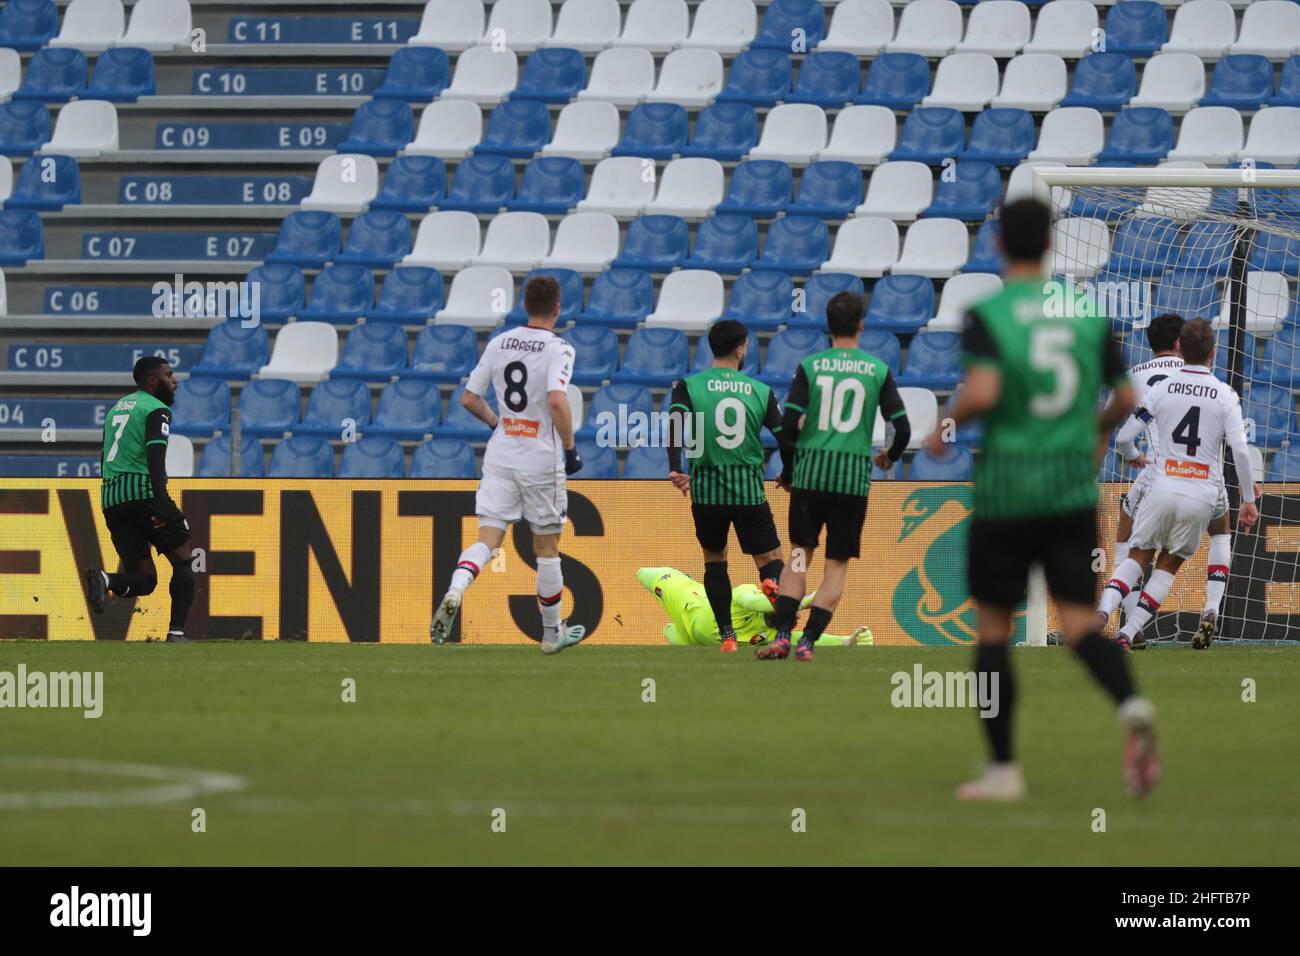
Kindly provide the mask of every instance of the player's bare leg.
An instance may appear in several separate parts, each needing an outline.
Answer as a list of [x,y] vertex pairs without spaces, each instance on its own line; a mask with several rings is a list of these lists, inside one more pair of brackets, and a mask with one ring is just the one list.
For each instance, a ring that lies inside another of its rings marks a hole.
[[506,528],[504,523],[486,523],[487,519],[480,519],[478,540],[462,553],[452,577],[448,591],[435,609],[430,629],[430,638],[434,644],[443,644],[451,642],[451,631],[461,604],[464,592],[474,581],[493,554],[503,543]]
[[800,604],[807,590],[807,568],[811,563],[816,549],[793,545],[791,555],[782,572],[777,596],[774,602],[777,632],[775,639],[755,652],[755,658],[761,660],[784,660],[789,656],[791,645],[791,635]]

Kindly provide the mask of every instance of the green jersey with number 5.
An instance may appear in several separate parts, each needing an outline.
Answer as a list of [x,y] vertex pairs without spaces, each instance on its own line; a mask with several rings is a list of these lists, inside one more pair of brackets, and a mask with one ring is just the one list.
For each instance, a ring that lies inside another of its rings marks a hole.
[[761,443],[761,429],[766,427],[775,434],[780,432],[780,411],[771,387],[735,369],[712,367],[675,383],[670,400],[670,411],[693,413],[692,447],[688,446],[692,502],[704,505],[759,505],[767,502],[764,487],[764,450]]
[[963,336],[963,363],[968,367],[986,364],[1001,373],[1001,389],[997,405],[983,416],[983,450],[975,465],[974,513],[980,518],[1009,519],[1061,514],[1095,507],[1098,490],[1094,455],[1098,432],[1098,395],[1103,386],[1124,383],[1126,372],[1119,345],[1113,338],[1110,321],[1097,309],[1095,298],[1061,283],[1038,277],[1008,282],[1001,292],[973,305],[967,314]]

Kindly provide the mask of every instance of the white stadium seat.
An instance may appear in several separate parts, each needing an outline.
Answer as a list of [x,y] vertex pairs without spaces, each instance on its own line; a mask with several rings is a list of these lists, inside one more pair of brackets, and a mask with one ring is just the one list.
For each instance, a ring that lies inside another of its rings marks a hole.
[[565,217],[558,225],[550,254],[541,261],[540,267],[550,269],[572,269],[584,275],[591,275],[604,271],[619,253],[620,229],[617,220],[605,213],[574,213]]
[[420,25],[415,36],[408,41],[409,45],[438,47],[449,53],[460,52],[476,44],[484,32],[486,20],[484,8],[481,0],[428,0],[424,9]]
[[865,167],[877,166],[885,161],[896,145],[897,133],[897,121],[892,110],[886,107],[874,105],[854,105],[838,111],[827,147],[816,154],[816,161],[849,161]]
[[1003,281],[999,276],[989,273],[965,273],[951,277],[945,284],[937,305],[935,317],[927,323],[926,329],[936,331],[955,331],[962,328],[964,314],[972,304],[1000,292],[1003,287]]
[[962,38],[962,9],[953,0],[912,0],[903,9],[894,38],[884,47],[887,52],[913,52],[929,57],[939,57],[950,53]]
[[621,32],[621,10],[617,0],[565,0],[559,11],[552,35],[542,46],[576,49],[585,53],[597,53],[609,47]]
[[379,187],[378,163],[374,157],[361,154],[338,154],[326,158],[318,165],[311,193],[300,202],[303,209],[321,209],[341,213],[360,213],[377,194]]
[[1109,259],[1111,242],[1110,232],[1104,220],[1093,218],[1065,218],[1057,221],[1054,226],[1053,239],[1053,274],[1085,279],[1095,276]]
[[503,46],[517,52],[531,52],[550,38],[552,25],[551,6],[549,0],[494,0],[487,29],[477,42],[481,45]]
[[446,160],[456,160],[468,156],[481,140],[483,129],[482,109],[470,100],[440,100],[432,103],[422,111],[414,140],[402,151],[406,154],[435,156]]
[[1015,57],[1009,61],[1004,71],[1000,92],[991,101],[992,107],[1020,108],[1035,112],[1045,112],[1054,108],[1066,95],[1068,83],[1067,70],[1064,60],[1057,54],[1028,53]]
[[657,83],[653,91],[645,97],[645,102],[660,102],[677,103],[688,109],[704,107],[712,103],[723,86],[724,74],[722,58],[717,51],[705,49],[680,49],[669,53],[663,62]]
[[972,8],[964,39],[956,46],[955,53],[985,53],[1001,58],[1013,57],[1029,42],[1031,35],[1031,20],[1028,7],[1019,0],[985,0]]
[[132,10],[126,33],[112,42],[115,47],[141,48],[155,52],[167,52],[182,48],[188,53],[191,44],[192,16],[188,0],[138,0]]
[[1275,106],[1256,112],[1251,120],[1245,146],[1237,156],[1238,160],[1251,159],[1257,162],[1271,162],[1281,167],[1294,167],[1300,157],[1300,107]]
[[706,48],[714,50],[721,54],[737,54],[745,50],[757,35],[757,12],[752,0],[704,0],[696,8],[691,34],[679,45],[683,48]]
[[1300,5],[1290,0],[1259,0],[1247,6],[1244,12],[1238,37],[1229,50],[1233,54],[1259,54],[1275,59],[1284,59],[1300,51]]
[[950,107],[966,112],[977,112],[988,106],[993,97],[997,95],[999,79],[997,64],[992,55],[984,53],[956,53],[945,57],[940,62],[937,69],[932,92],[921,101],[921,107]]
[[[1291,297],[1290,285],[1284,274],[1276,272],[1250,271],[1246,275],[1245,327],[1251,334],[1269,336],[1279,329],[1290,313],[1294,303]],[[1229,327],[1230,322],[1230,284],[1228,284],[1220,313],[1213,325],[1217,328]]]
[[56,47],[67,47],[79,49],[88,54],[102,52],[124,37],[126,20],[124,8],[120,0],[72,0],[65,12],[59,33],[48,45]]
[[[1135,209],[1135,216],[1157,216],[1169,218],[1192,220],[1199,218],[1208,210],[1213,198],[1212,188],[1190,187],[1170,187],[1150,186],[1145,189],[1142,202]],[[1198,161],[1180,160],[1160,162],[1156,168],[1207,169],[1206,164]]]
[[1101,114],[1095,109],[1083,107],[1058,108],[1046,115],[1041,126],[1037,147],[1029,153],[1028,159],[1057,161],[1069,166],[1088,165],[1103,149],[1105,137],[1105,127]]
[[827,118],[822,108],[813,104],[780,104],[767,113],[762,128],[759,142],[748,154],[747,159],[779,160],[795,165],[804,165],[812,162],[814,157],[825,147],[827,135]]
[[1248,453],[1249,461],[1254,481],[1258,483],[1263,482],[1265,478],[1263,452],[1257,447],[1252,445],[1248,447]]
[[[1009,202],[1021,198],[1031,198],[1033,194],[1033,168],[1063,168],[1065,164],[1053,161],[1038,160],[1024,162],[1016,166],[1009,177],[1004,202]],[[1052,205],[1054,209],[1066,208],[1069,204],[1063,187],[1053,187]]]
[[0,102],[7,101],[12,93],[20,87],[22,82],[22,70],[20,54],[15,50],[7,47],[0,47]]
[[847,273],[866,278],[880,277],[886,274],[898,259],[900,239],[897,225],[889,219],[873,217],[857,217],[844,222],[837,230],[831,256],[820,268],[821,273]]
[[593,170],[586,197],[577,204],[576,212],[604,212],[619,218],[628,218],[638,215],[654,197],[655,185],[655,167],[653,162],[636,157],[611,157],[600,161]]
[[11,160],[6,156],[0,156],[0,203],[2,203],[10,197],[12,193],[13,183],[14,178]]
[[1038,9],[1033,37],[1024,48],[1024,53],[1049,53],[1068,58],[1078,58],[1090,51],[1099,25],[1096,5],[1086,0],[1052,0]]
[[402,264],[431,267],[444,272],[453,272],[467,266],[472,258],[478,254],[480,245],[480,226],[477,216],[467,211],[438,211],[425,216],[419,224],[412,252],[403,258]]
[[1210,166],[1221,167],[1229,165],[1242,149],[1244,142],[1244,122],[1242,114],[1239,110],[1229,107],[1212,106],[1193,109],[1184,116],[1180,125],[1177,143],[1167,158],[1172,161],[1198,161]]
[[725,195],[725,176],[721,163],[711,158],[690,157],[675,159],[669,162],[661,175],[656,196],[644,208],[646,214],[676,215],[689,220],[702,219],[710,215]]
[[969,258],[970,237],[966,225],[959,220],[943,218],[920,219],[908,227],[901,254],[891,271],[896,274],[912,274],[938,278],[953,276]]
[[1179,7],[1175,14],[1169,39],[1160,50],[1164,53],[1186,53],[1195,55],[1207,60],[1219,59],[1233,44],[1236,32],[1236,16],[1230,4],[1221,0],[1191,0]]
[[[938,425],[939,410],[937,398],[933,392],[927,388],[901,387],[898,390],[906,411],[911,431],[907,449],[914,450],[921,448],[925,441]],[[884,434],[883,417],[878,407],[876,415],[881,427],[882,443]]]
[[551,141],[541,150],[542,156],[564,156],[584,160],[598,160],[606,157],[619,140],[620,122],[618,108],[611,103],[600,101],[585,101],[567,103],[559,114]]
[[883,217],[899,222],[909,222],[916,219],[920,212],[931,204],[933,196],[933,178],[929,167],[922,163],[911,161],[890,161],[882,164],[873,171],[868,182],[864,201],[854,211],[854,217]]
[[1160,53],[1148,60],[1143,69],[1140,88],[1136,96],[1130,100],[1129,105],[1135,107],[1160,107],[1172,113],[1184,113],[1193,108],[1205,94],[1205,66],[1198,56],[1186,53]]
[[598,54],[591,67],[587,87],[577,94],[577,100],[602,100],[621,106],[633,106],[640,102],[652,91],[655,80],[655,67],[653,55],[647,50],[636,48],[610,48]]
[[633,0],[627,11],[622,33],[613,46],[640,48],[655,53],[666,53],[678,46],[686,39],[689,29],[689,12],[684,0]]
[[266,379],[286,379],[302,384],[321,382],[339,362],[339,342],[337,329],[329,323],[313,321],[299,321],[284,326],[276,335],[269,363],[256,372],[256,377]]
[[0,269],[0,316],[7,316],[7,296],[5,275]]
[[670,273],[661,284],[655,310],[646,317],[646,327],[665,327],[702,332],[723,313],[725,296],[723,280],[717,273],[705,270],[688,269]]
[[537,267],[538,263],[549,253],[551,242],[549,222],[544,215],[534,212],[515,211],[498,214],[489,222],[480,252],[470,261],[473,266],[497,266],[515,272],[526,272]]
[[119,147],[119,136],[116,109],[112,103],[98,100],[78,100],[62,106],[56,121],[52,138],[39,151],[45,154],[65,155],[81,158],[94,158],[106,153],[116,152]]
[[434,324],[459,324],[478,329],[489,329],[498,326],[513,306],[514,281],[509,270],[496,266],[471,266],[455,273],[445,307],[434,315]]
[[518,59],[514,51],[509,49],[496,49],[490,46],[477,46],[464,51],[457,59],[450,86],[442,93],[442,97],[448,99],[465,99],[486,106],[496,105],[507,97],[514,89],[518,81]]
[[168,478],[185,478],[192,477],[194,473],[194,445],[188,436],[177,433],[171,433],[167,443],[165,453],[165,468]]
[[894,35],[894,12],[887,0],[841,0],[834,8],[826,36],[817,49],[851,52],[860,56],[873,56],[883,51]]

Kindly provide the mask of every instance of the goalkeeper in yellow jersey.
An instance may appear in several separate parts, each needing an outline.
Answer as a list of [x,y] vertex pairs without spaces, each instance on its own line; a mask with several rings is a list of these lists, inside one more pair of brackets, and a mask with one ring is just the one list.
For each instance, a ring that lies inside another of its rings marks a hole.
[[[715,646],[721,643],[720,631],[703,585],[684,573],[670,567],[639,568],[638,580],[652,594],[669,615],[670,623],[664,626],[663,635],[670,644],[681,646]],[[731,614],[736,638],[742,643],[763,644],[775,634],[773,604],[757,584],[742,584],[732,589]],[[824,634],[818,639],[820,644],[832,646],[872,645],[872,632],[864,625],[848,636]],[[811,599],[810,595],[804,602],[805,606]]]

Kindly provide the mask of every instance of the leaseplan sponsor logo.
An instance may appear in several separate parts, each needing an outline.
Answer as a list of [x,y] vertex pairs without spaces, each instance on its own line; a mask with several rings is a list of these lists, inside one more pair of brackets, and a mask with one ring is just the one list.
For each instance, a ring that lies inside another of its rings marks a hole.
[[19,664],[16,672],[0,671],[0,708],[51,708],[82,709],[84,718],[97,719],[103,714],[103,672],[56,672],[28,671],[24,664]]
[[73,885],[69,893],[56,893],[51,898],[50,924],[54,927],[130,927],[134,936],[149,936],[151,929],[151,893],[82,893],[77,885]]

